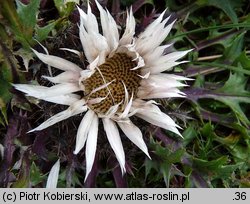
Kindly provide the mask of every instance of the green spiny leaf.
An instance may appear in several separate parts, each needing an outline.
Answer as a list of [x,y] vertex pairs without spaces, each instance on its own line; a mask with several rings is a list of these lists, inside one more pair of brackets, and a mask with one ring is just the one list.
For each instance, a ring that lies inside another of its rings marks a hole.
[[209,161],[196,158],[193,159],[194,166],[200,169],[204,169],[202,170],[206,171],[212,170],[213,171],[219,168],[227,162],[228,158],[227,156],[223,156],[219,158],[218,159]]
[[27,34],[29,39],[30,38],[32,37],[34,28],[36,24],[38,11],[40,2],[39,0],[33,0],[27,5],[22,4],[19,0],[16,0],[17,8],[17,12],[20,20],[24,29],[26,36]]
[[245,163],[241,162],[233,165],[224,165],[219,168],[217,172],[216,178],[223,179],[223,180],[226,179],[228,180],[233,173],[235,171],[243,166],[243,164]]
[[225,84],[219,91],[223,93],[228,94],[228,96],[216,98],[220,101],[224,103],[229,106],[236,115],[241,122],[247,126],[250,123],[247,117],[242,109],[240,105],[240,103],[250,103],[250,92],[246,91],[245,89],[248,78],[243,75],[244,74],[238,73],[231,74],[233,73],[231,73],[229,78]]
[[247,56],[246,51],[243,51],[238,57],[235,61],[235,62],[233,63],[238,64],[240,63],[243,68],[247,70],[250,70],[250,58]]
[[35,186],[43,181],[46,176],[47,175],[43,175],[38,167],[39,166],[35,166],[37,165],[33,162],[31,166],[30,175],[31,185],[34,186]]
[[54,28],[56,24],[56,22],[51,22],[51,23],[43,27],[36,26],[35,29],[35,39],[39,41],[40,42],[46,39],[48,35]]
[[242,32],[233,39],[230,45],[225,51],[223,55],[223,58],[228,61],[233,62],[241,53],[243,49],[243,45],[245,32]]
[[209,5],[214,6],[223,10],[226,14],[232,21],[233,23],[237,23],[238,21],[237,15],[235,11],[236,6],[237,7],[240,7],[241,3],[240,1],[230,0],[219,0],[221,1],[215,0],[199,0],[196,2],[200,5]]
[[163,176],[165,184],[166,184],[166,187],[169,187],[170,178],[171,174],[171,164],[170,164],[166,162],[165,162],[160,166],[160,170]]

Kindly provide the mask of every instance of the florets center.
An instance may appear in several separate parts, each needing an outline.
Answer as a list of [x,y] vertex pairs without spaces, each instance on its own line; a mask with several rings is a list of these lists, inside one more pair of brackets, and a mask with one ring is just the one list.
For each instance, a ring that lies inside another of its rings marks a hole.
[[[97,67],[95,72],[92,76],[82,82],[85,88],[84,95],[85,93],[85,98],[88,102],[93,99],[104,99],[100,102],[95,104],[91,104],[90,107],[92,109],[97,113],[105,114],[110,108],[110,107],[120,103],[119,109],[121,112],[124,108],[125,96],[125,86],[128,92],[129,100],[133,93],[134,97],[137,92],[141,78],[137,75],[141,74],[139,69],[131,70],[138,65],[131,57],[124,53],[116,53],[113,57],[107,58],[106,62],[101,65]],[[98,88],[104,86],[104,88],[93,93],[93,90],[97,90]],[[109,85],[105,87],[105,84],[109,84]]]

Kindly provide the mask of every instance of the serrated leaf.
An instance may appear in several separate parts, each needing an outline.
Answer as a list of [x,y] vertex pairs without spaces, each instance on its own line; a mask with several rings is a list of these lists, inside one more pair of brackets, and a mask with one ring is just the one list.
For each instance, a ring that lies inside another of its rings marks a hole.
[[246,51],[243,51],[238,57],[235,61],[235,62],[233,63],[238,64],[240,63],[243,68],[247,70],[250,70],[250,59],[247,55]]
[[226,60],[232,62],[230,63],[234,62],[237,57],[241,54],[243,47],[244,38],[245,32],[243,32],[233,38],[232,42],[231,42],[229,47],[227,47],[223,55],[223,58]]
[[144,164],[145,166],[145,177],[147,178],[152,169],[156,169],[156,163],[151,160],[149,160],[147,159]]
[[[0,12],[1,14],[4,18],[8,24],[15,36],[14,36],[17,41],[22,43],[23,46],[28,47],[28,44],[25,38],[25,34],[23,32],[22,26],[20,20],[16,11],[16,6],[14,2],[15,1],[3,0],[1,1]],[[3,32],[1,32],[1,37],[6,38],[3,36]],[[6,28],[3,29],[6,30]]]
[[209,0],[210,5],[212,5],[221,9],[225,12],[227,16],[231,19],[233,23],[237,23],[238,21],[237,15],[235,11],[235,0],[219,0],[221,1],[215,0]]
[[32,186],[35,186],[43,181],[46,176],[47,175],[43,175],[40,170],[33,161],[32,163],[30,173],[30,181]]
[[243,74],[235,73],[230,73],[230,75],[228,79],[225,83],[223,87],[218,90],[219,91],[225,93],[237,94],[240,98],[241,94],[242,96],[246,95],[246,97],[249,93],[249,92],[245,90],[246,85],[248,78],[249,77],[245,77]]
[[170,178],[171,174],[171,165],[168,163],[167,162],[163,163],[160,167],[160,170],[163,176],[165,184],[166,184],[166,187],[169,187]]
[[232,134],[226,137],[220,137],[216,136],[215,140],[216,138],[216,142],[217,141],[223,144],[223,145],[227,145],[229,146],[237,144],[238,140],[239,141],[241,137],[241,135],[237,134]]
[[43,179],[39,179],[41,178],[41,173],[38,167],[36,166],[34,162],[33,162],[31,166],[30,177],[31,181],[31,185],[34,186],[41,182]]
[[230,73],[229,79],[226,82],[222,88],[217,90],[219,92],[225,93],[229,96],[225,97],[220,97],[219,100],[230,107],[234,112],[238,119],[247,127],[250,123],[247,117],[242,109],[240,105],[240,103],[250,103],[250,93],[246,90],[245,90],[247,83],[248,79],[249,78],[244,76],[241,72],[241,70],[245,70],[245,66],[250,68],[250,62],[244,52],[242,52],[245,32],[244,32],[236,36],[232,42],[231,46],[228,47],[223,55],[224,59],[228,59],[235,65],[239,67],[239,71],[234,73]]
[[245,163],[241,162],[239,163],[238,163],[234,165],[226,165],[221,166],[217,172],[216,178],[225,179],[229,179],[231,175],[232,175],[234,171],[238,169],[242,166],[243,166],[243,164]]
[[217,91],[228,94],[229,95],[225,97],[221,97],[217,100],[219,100],[227,105],[233,110],[237,117],[241,122],[247,126],[250,123],[247,117],[242,109],[240,105],[240,103],[250,103],[250,92],[246,91],[245,89],[248,78],[243,75],[244,74],[238,73],[231,74],[233,73],[231,73],[229,78],[226,82],[224,86],[220,89]]
[[223,99],[223,98],[219,100],[221,101],[228,105],[234,112],[236,116],[239,120],[240,121],[246,126],[248,126],[250,123],[247,116],[246,116],[244,112],[239,104],[241,102],[243,102],[250,103],[250,98],[244,98],[240,97],[239,99],[233,99],[229,100],[227,99]]
[[213,171],[214,171],[219,168],[227,162],[228,158],[227,156],[223,156],[219,158],[218,159],[209,161],[201,159],[195,158],[193,160],[194,166],[200,169],[202,169],[206,171],[212,170]]
[[[239,144],[237,145],[232,146],[234,145],[232,145],[230,149],[230,153],[235,157],[233,158],[237,161],[235,162],[246,162],[244,163],[249,164],[250,162],[250,147],[243,146]],[[247,166],[246,168],[248,168]]]
[[240,1],[230,0],[219,0],[221,1],[215,0],[198,0],[197,3],[197,4],[202,5],[207,5],[214,6],[223,10],[226,14],[232,21],[233,23],[237,23],[238,21],[237,15],[235,11],[235,8],[240,7],[241,3]]
[[36,24],[38,11],[40,2],[39,0],[33,0],[27,5],[26,5],[22,3],[18,0],[16,0],[17,8],[17,12],[22,25],[24,28],[26,36],[27,34],[31,39],[33,32],[34,28]]
[[185,152],[185,150],[183,149],[180,149],[176,150],[177,151],[171,153],[171,154],[168,155],[167,160],[169,163],[175,163],[180,162],[182,157]]
[[178,163],[181,162],[182,157],[185,152],[185,150],[180,148],[175,151],[172,151],[165,147],[161,146],[161,144],[152,140],[152,137],[151,139],[151,144],[153,149],[154,147],[155,156],[152,156],[152,158],[157,157],[157,159],[150,160],[146,160],[145,163],[145,170],[146,178],[149,176],[152,170],[156,170],[157,173],[158,171],[157,177],[155,174],[154,179],[155,182],[158,178],[163,178],[166,186],[169,187],[170,179],[172,176],[177,175],[184,175],[181,171],[174,166],[174,163]]
[[40,42],[44,40],[48,37],[48,35],[54,28],[56,24],[56,22],[52,22],[47,25],[43,27],[36,26],[35,29],[35,39],[39,41]]

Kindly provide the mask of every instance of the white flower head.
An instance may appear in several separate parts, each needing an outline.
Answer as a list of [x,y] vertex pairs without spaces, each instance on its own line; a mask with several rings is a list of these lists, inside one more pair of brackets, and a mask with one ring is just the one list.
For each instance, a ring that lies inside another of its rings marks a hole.
[[[125,163],[125,155],[119,133],[118,126],[124,134],[150,158],[147,147],[144,141],[140,129],[130,121],[130,116],[137,116],[152,124],[173,132],[181,136],[178,130],[179,126],[167,115],[159,109],[156,102],[147,99],[159,98],[186,97],[178,88],[184,86],[180,81],[189,79],[184,77],[171,74],[161,73],[186,61],[177,61],[187,54],[191,50],[174,52],[165,55],[164,50],[171,45],[161,45],[164,40],[169,33],[174,23],[169,23],[169,18],[163,19],[165,11],[154,21],[137,37],[135,37],[135,20],[131,9],[127,13],[126,28],[122,35],[119,34],[118,27],[110,13],[102,8],[100,4],[96,1],[100,14],[101,28],[102,32],[99,31],[98,22],[89,5],[86,13],[79,8],[80,18],[79,32],[80,38],[85,55],[89,64],[87,69],[83,69],[73,63],[62,58],[46,54],[39,53],[33,50],[39,59],[50,66],[59,69],[64,72],[54,77],[43,76],[44,78],[54,83],[52,87],[39,86],[22,84],[15,84],[15,88],[31,96],[47,101],[59,104],[68,105],[68,109],[53,116],[30,132],[44,129],[70,117],[81,113],[86,112],[80,124],[77,132],[75,149],[74,154],[78,154],[85,145],[86,163],[86,179],[92,168],[96,152],[99,118],[102,122],[109,142],[120,165],[122,173],[126,172]],[[83,92],[82,96],[75,94],[80,91]]]

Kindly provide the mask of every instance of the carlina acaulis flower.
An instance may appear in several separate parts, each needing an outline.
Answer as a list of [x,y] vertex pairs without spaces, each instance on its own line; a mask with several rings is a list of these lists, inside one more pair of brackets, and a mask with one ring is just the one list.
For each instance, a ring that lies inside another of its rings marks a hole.
[[[102,32],[99,31],[98,22],[89,5],[86,13],[78,8],[80,15],[79,35],[86,58],[89,64],[87,69],[83,69],[71,62],[59,57],[47,54],[43,54],[33,50],[37,57],[42,61],[49,65],[64,72],[54,77],[48,76],[42,76],[54,84],[50,87],[36,85],[20,84],[14,84],[15,88],[31,96],[47,101],[58,104],[69,105],[68,109],[56,114],[29,132],[42,130],[72,116],[86,112],[84,115],[77,131],[76,140],[76,144],[74,154],[78,154],[85,145],[86,167],[86,180],[92,168],[96,151],[99,121],[102,121],[109,142],[120,165],[122,173],[126,172],[125,163],[125,155],[119,133],[118,126],[124,134],[150,158],[147,147],[143,139],[143,136],[139,128],[132,123],[129,117],[136,116],[152,124],[173,132],[180,136],[181,135],[177,128],[180,128],[172,119],[158,108],[157,103],[151,99],[155,99],[177,97],[185,97],[185,94],[181,92],[178,88],[184,86],[180,81],[190,79],[185,77],[172,74],[162,73],[185,61],[177,61],[191,51],[178,51],[166,54],[163,52],[172,44],[161,45],[164,40],[169,33],[174,23],[168,23],[170,17],[163,19],[165,11],[156,19],[139,35],[135,37],[135,20],[131,9],[127,13],[126,27],[124,32],[121,36],[118,30],[118,26],[108,10],[104,10],[97,0],[96,2],[100,15],[101,26]],[[55,187],[58,176],[60,163],[57,162],[50,173],[47,187]],[[79,91],[83,93],[78,96]],[[76,53],[79,51],[72,51]]]

